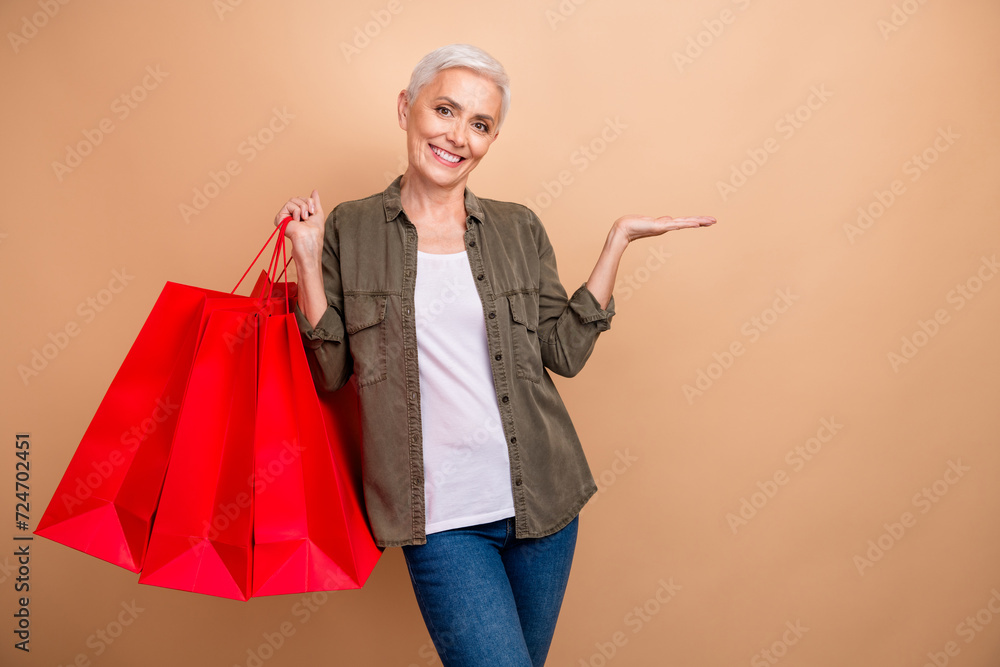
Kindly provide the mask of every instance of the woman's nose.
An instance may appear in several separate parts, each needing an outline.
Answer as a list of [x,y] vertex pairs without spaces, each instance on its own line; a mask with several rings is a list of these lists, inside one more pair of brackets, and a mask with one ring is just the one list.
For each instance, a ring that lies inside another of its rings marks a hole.
[[453,144],[458,147],[464,146],[466,141],[466,130],[464,124],[460,123],[453,123],[446,134],[446,138]]

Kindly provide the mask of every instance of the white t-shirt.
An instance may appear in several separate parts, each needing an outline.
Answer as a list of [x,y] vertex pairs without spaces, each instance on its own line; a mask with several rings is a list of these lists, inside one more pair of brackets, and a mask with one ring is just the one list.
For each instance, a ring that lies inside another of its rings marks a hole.
[[492,377],[483,307],[477,291],[466,251],[447,254],[418,252],[414,299],[421,405],[427,534],[515,516],[511,486],[509,458]]

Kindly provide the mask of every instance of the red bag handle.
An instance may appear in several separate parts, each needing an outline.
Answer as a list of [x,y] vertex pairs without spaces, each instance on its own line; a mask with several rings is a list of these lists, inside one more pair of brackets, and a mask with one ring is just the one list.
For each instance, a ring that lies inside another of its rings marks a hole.
[[[271,300],[275,283],[283,276],[287,268],[288,262],[285,251],[285,230],[288,223],[292,220],[291,216],[286,216],[281,222],[279,229],[280,233],[273,252],[269,268],[269,276],[272,276],[269,287],[267,298],[268,303]],[[284,282],[286,314],[289,314],[289,303],[288,282],[286,278]],[[282,270],[280,274],[277,274],[278,260],[279,249],[281,254],[282,264]]]
[[[277,228],[273,231],[230,293],[235,295],[235,292],[277,233],[279,235],[270,259],[267,272],[270,279],[270,283],[268,293],[264,300],[269,302],[272,298],[274,283],[284,275],[290,260],[286,257],[285,242],[285,230],[292,217],[287,215]],[[289,299],[287,280],[284,282],[286,314],[289,312],[288,297]],[[279,252],[282,260],[282,273],[277,274]]]

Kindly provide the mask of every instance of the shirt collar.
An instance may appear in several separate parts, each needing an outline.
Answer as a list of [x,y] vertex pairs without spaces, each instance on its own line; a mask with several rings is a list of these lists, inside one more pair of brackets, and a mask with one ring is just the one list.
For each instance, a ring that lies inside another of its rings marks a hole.
[[[383,193],[383,202],[386,218],[386,223],[396,219],[402,211],[400,186],[402,175],[400,175],[391,183]],[[479,199],[466,187],[464,192],[465,196],[465,207],[467,214],[480,223],[484,222],[485,218],[483,212]]]

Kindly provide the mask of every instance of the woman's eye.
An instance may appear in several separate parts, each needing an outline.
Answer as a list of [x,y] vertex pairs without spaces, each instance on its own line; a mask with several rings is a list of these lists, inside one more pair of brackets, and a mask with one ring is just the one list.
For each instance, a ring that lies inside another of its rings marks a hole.
[[487,125],[483,123],[476,123],[475,126],[480,131],[484,133],[488,133],[489,129]]
[[451,111],[449,108],[445,107],[438,107],[438,111],[444,115],[450,115]]

